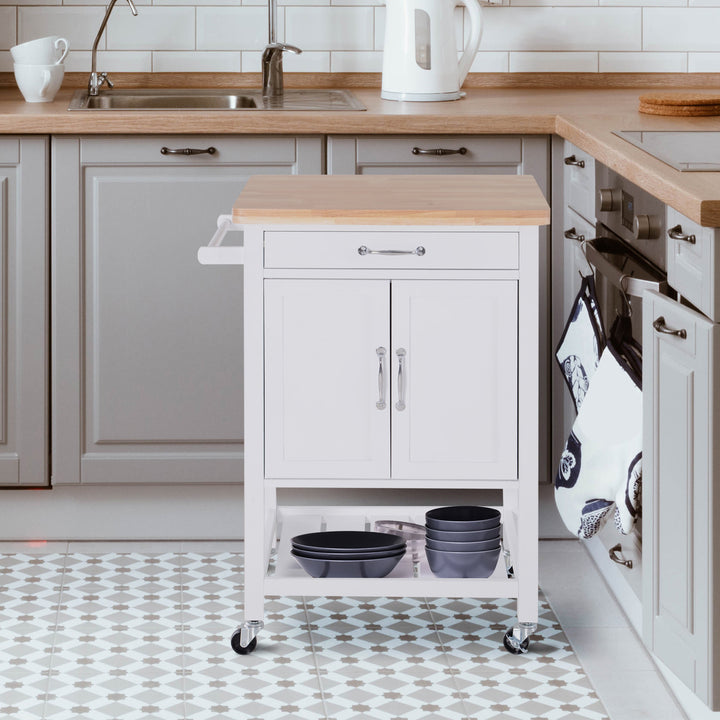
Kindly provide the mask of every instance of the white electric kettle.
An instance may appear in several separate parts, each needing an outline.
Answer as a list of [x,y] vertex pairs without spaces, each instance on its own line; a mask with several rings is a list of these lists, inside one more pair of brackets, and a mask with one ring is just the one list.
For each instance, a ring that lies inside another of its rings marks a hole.
[[[385,99],[407,101],[436,101],[455,100],[461,97],[460,89],[478,49],[482,31],[481,9],[477,0],[385,0],[387,9],[383,61],[381,98]],[[467,7],[470,24],[469,38],[459,61],[457,57],[454,8],[461,5]]]

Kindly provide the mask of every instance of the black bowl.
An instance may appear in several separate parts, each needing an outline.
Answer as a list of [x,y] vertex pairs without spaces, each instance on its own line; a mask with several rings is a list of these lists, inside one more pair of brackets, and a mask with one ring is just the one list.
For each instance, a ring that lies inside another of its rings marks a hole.
[[392,571],[405,553],[401,551],[395,555],[383,558],[359,560],[325,560],[302,557],[291,551],[291,553],[303,569],[314,578],[379,578],[384,577]]
[[342,553],[338,552],[306,551],[299,548],[293,547],[292,554],[298,557],[302,557],[311,559],[332,560],[360,560],[393,557],[398,554],[403,555],[406,551],[406,547],[404,546],[398,549],[362,552]]
[[429,527],[426,531],[426,539],[430,539],[449,542],[477,542],[499,538],[501,534],[501,525],[499,524],[487,529],[472,531],[448,531],[436,530]]
[[501,551],[500,547],[495,549],[481,552],[446,552],[434,550],[426,547],[426,554],[431,571],[438,577],[449,578],[487,578],[495,571]]
[[295,536],[291,541],[293,547],[305,551],[316,551],[330,553],[336,552],[345,553],[400,549],[405,546],[405,539],[391,534],[366,531],[324,531]]
[[500,517],[500,511],[494,508],[478,506],[453,506],[449,507],[437,508],[426,512],[426,527],[444,531],[472,531],[490,528],[498,524]]

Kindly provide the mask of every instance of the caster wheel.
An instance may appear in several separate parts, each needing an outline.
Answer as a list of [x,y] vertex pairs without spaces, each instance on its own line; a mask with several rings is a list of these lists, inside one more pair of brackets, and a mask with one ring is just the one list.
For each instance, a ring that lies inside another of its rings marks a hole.
[[237,629],[233,634],[231,638],[231,647],[237,654],[246,655],[254,651],[257,645],[257,637],[254,637],[248,645],[244,647],[240,645],[241,637],[241,630]]
[[503,639],[503,643],[506,650],[512,654],[518,655],[527,653],[529,648],[529,638],[525,638],[521,643],[514,635],[511,627],[506,633]]

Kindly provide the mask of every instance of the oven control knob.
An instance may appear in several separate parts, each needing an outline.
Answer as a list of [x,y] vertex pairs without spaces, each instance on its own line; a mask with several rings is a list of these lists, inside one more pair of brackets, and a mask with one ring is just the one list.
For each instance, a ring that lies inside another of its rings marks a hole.
[[599,207],[600,211],[605,212],[613,211],[619,209],[621,205],[621,194],[619,190],[613,189],[601,189],[599,192]]
[[633,218],[633,234],[636,239],[640,240],[653,239],[659,237],[660,233],[659,223],[657,221],[653,216],[643,215],[638,215]]

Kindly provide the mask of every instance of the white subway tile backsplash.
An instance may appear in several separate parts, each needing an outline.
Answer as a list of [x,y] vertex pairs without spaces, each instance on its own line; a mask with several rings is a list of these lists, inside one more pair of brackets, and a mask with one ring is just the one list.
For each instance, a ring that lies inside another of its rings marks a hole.
[[241,55],[240,51],[232,52],[204,51],[161,51],[152,53],[152,72],[241,72]]
[[309,7],[286,7],[285,12],[287,37],[292,39],[292,43],[304,48],[311,48],[317,50],[373,50],[373,38],[374,20],[373,7],[344,7],[332,6],[327,8]]
[[[98,71],[111,73],[116,72],[152,72],[152,54],[148,51],[99,51],[97,55],[97,65]],[[70,51],[65,61],[66,72],[90,72],[91,64],[91,53],[87,51]]]
[[641,8],[628,8],[486,7],[484,11],[485,26],[480,50],[537,51],[641,50]]
[[16,7],[0,7],[0,48],[7,49],[16,44]]
[[509,57],[509,72],[597,72],[598,66],[598,55],[594,52],[510,52]]
[[[499,0],[483,0],[484,39],[470,72],[720,72],[720,0]],[[140,16],[133,17],[123,1],[119,1],[99,46],[105,69],[117,72],[260,71],[260,53],[267,41],[267,0],[135,0]],[[288,72],[381,72],[385,24],[385,0],[278,0],[278,39],[300,46],[304,52],[298,57],[287,55],[284,62]],[[67,37],[72,50],[65,64],[69,71],[84,71],[89,64],[89,52],[108,0],[0,0],[0,72],[11,66],[8,49],[16,43],[51,34]],[[461,50],[463,37],[468,35],[468,21],[461,8],[456,8],[456,46]]]
[[115,12],[108,23],[106,32],[107,38],[107,50],[140,50],[144,49],[161,50],[191,50],[195,48],[195,9],[188,7],[144,7],[138,11],[138,16],[134,16],[125,8],[120,8],[127,12]]
[[648,52],[601,52],[599,56],[599,71],[603,73],[637,73],[656,72],[679,73],[687,72],[687,54],[682,52],[672,53]]
[[[54,7],[18,7],[18,38],[19,42],[50,35],[58,35],[67,39],[70,48],[74,50],[90,50],[104,14],[104,7],[88,7],[70,6]],[[99,47],[105,48],[105,38],[102,38]]]
[[720,51],[720,38],[718,32],[720,25],[720,8],[644,8],[643,13],[643,50],[652,51]]
[[[266,7],[249,6],[245,7],[219,7],[197,8],[197,50],[260,50],[266,45],[268,38],[267,11]],[[278,39],[283,39],[283,16],[281,12],[278,17]]]

